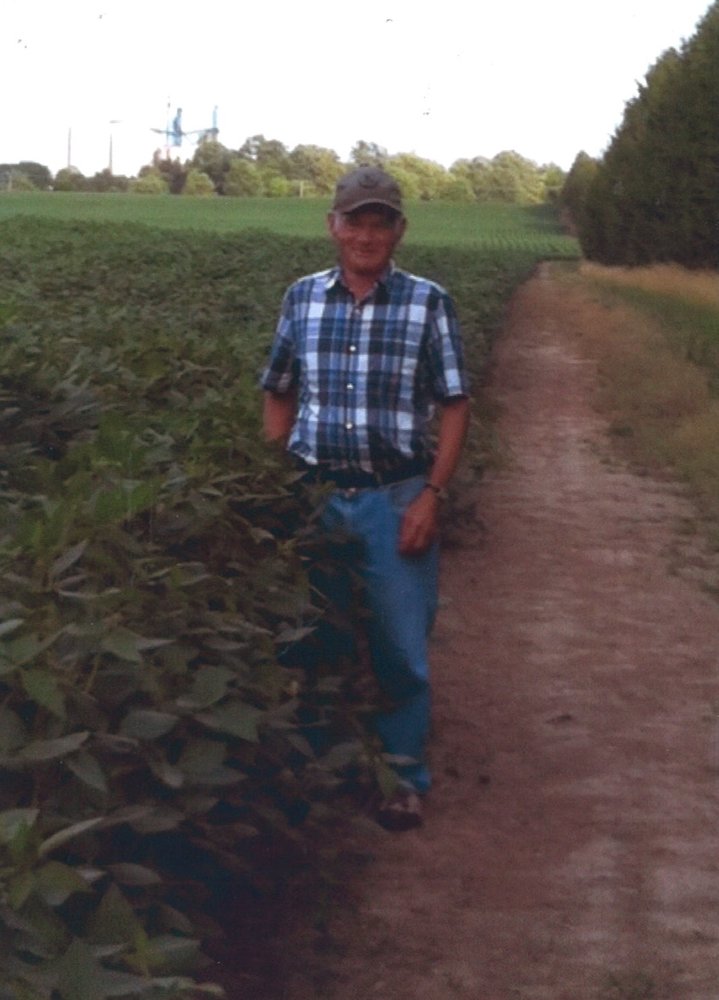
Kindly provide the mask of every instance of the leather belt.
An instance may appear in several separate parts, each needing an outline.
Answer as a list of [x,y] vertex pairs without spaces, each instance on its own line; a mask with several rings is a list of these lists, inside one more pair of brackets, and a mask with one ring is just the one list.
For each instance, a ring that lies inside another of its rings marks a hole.
[[305,481],[316,483],[329,483],[334,485],[339,489],[359,489],[376,488],[419,476],[427,474],[427,463],[418,460],[411,462],[407,462],[389,469],[370,472],[361,470],[339,469],[328,469],[300,461],[299,465],[304,473]]

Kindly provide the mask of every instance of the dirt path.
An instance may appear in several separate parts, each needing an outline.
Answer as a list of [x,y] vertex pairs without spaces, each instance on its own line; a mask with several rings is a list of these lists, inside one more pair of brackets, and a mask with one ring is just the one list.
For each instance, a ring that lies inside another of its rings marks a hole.
[[561,320],[561,302],[541,275],[518,294],[496,354],[492,389],[502,408],[501,434],[513,458],[504,470],[490,474],[478,489],[478,505],[484,526],[444,558],[443,606],[434,640],[435,703],[434,766],[436,778],[423,829],[399,835],[378,834],[370,845],[377,857],[363,874],[353,908],[333,924],[329,951],[317,956],[317,967],[298,972],[284,994],[290,1000],[310,998],[405,1000],[715,1000],[719,995],[719,758],[712,752],[713,710],[719,706],[719,602],[705,595],[695,582],[669,570],[679,520],[694,516],[677,487],[629,472],[609,456],[605,424],[592,408],[593,365],[581,359]]

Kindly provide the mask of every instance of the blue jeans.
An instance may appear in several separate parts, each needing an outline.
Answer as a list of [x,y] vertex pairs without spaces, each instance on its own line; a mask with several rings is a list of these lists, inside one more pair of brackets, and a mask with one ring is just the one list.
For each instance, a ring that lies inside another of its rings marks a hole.
[[379,686],[392,702],[391,708],[377,716],[375,724],[386,754],[406,760],[392,765],[402,780],[410,784],[420,793],[428,791],[431,779],[425,756],[430,720],[430,689],[428,655],[428,638],[436,615],[438,587],[438,543],[420,556],[402,557],[397,550],[400,526],[404,510],[423,488],[424,477],[418,477],[378,488],[353,491],[340,490],[331,494],[323,513],[323,526],[329,530],[339,530],[356,540],[360,546],[360,564],[356,568],[364,580],[369,614],[367,633],[372,664]]

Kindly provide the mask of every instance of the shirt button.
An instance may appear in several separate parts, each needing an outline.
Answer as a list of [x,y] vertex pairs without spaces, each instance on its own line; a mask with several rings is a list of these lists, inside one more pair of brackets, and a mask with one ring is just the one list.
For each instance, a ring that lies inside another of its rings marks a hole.
[[346,389],[351,391],[355,389],[354,384],[350,383],[349,382],[346,386]]
[[354,425],[352,422],[347,422],[345,425],[345,427],[348,431],[353,429]]
[[351,353],[355,353],[357,350],[356,344],[355,346],[354,344],[349,346],[349,352]]

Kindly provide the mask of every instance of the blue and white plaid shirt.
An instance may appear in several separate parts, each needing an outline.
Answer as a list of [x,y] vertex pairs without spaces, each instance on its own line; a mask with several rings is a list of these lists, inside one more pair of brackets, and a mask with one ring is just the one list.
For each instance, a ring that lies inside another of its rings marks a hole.
[[447,292],[437,284],[391,266],[367,297],[358,303],[343,282],[339,267],[304,277],[290,287],[285,296],[270,359],[261,379],[262,388],[281,395],[297,387],[299,411],[287,445],[290,452],[310,464],[321,463],[325,468],[379,472],[409,461],[430,462],[429,425],[437,402],[467,395],[469,389],[455,307]]

